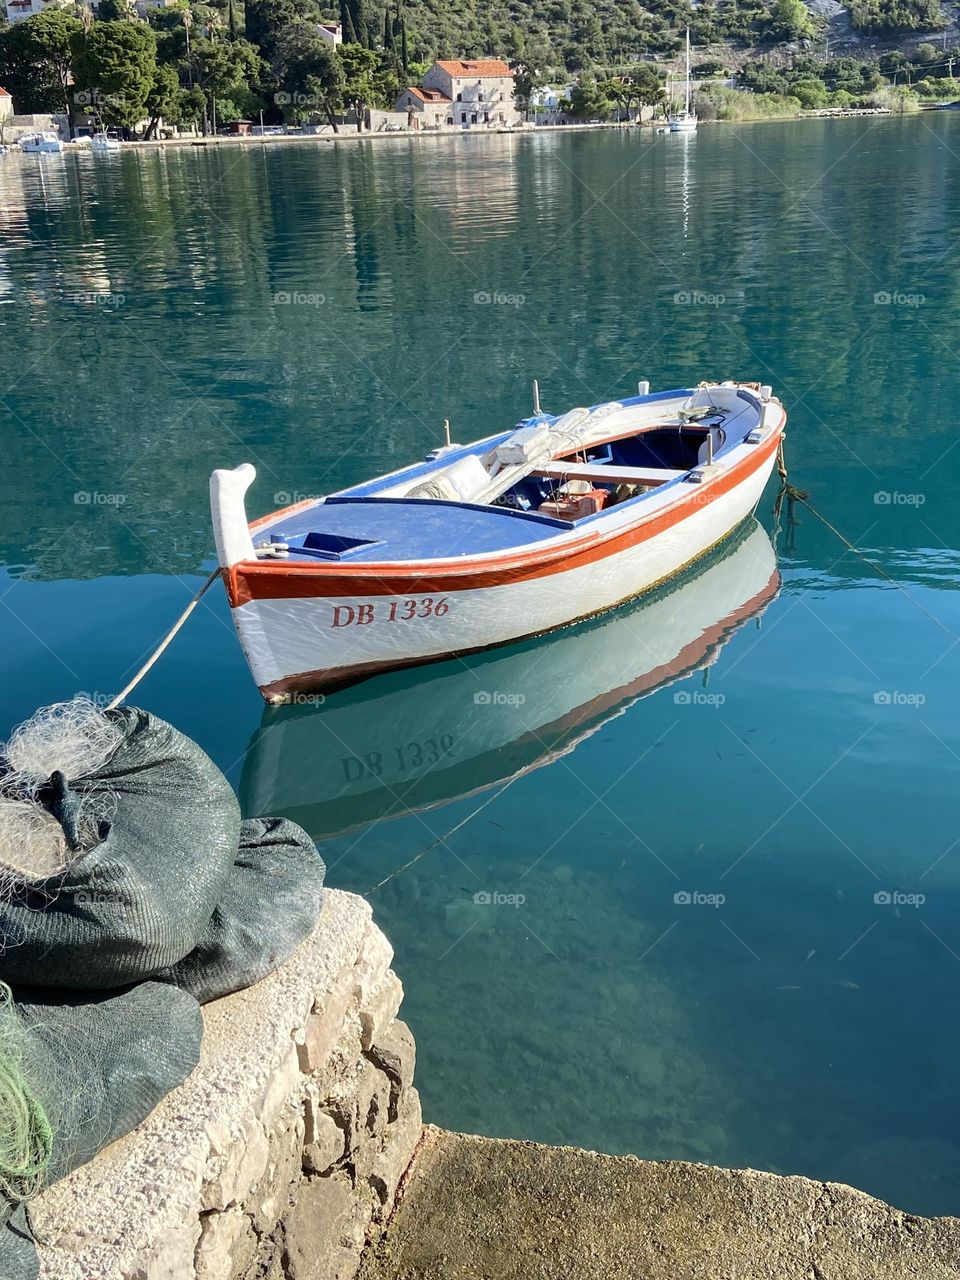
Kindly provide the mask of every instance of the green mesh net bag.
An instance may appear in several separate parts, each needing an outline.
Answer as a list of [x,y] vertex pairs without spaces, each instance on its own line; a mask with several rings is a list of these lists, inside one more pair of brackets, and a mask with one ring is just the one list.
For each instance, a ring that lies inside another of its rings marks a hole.
[[19,992],[15,1008],[6,990],[0,987],[0,1218],[6,1225],[0,1236],[0,1275],[5,1280],[33,1280],[37,1266],[25,1208],[44,1186],[58,1180],[141,1123],[167,1094],[184,1081],[199,1061],[202,1024],[199,1006],[193,997],[176,987],[148,982],[104,996]]
[[[46,846],[42,829],[35,840],[0,840],[0,980],[39,986],[107,989],[143,979],[182,960],[199,942],[216,908],[236,858],[240,828],[239,806],[228,781],[199,746],[162,720],[134,707],[76,718],[84,736],[102,736],[93,753],[107,756],[78,775],[49,765],[61,758],[70,766],[72,735],[69,713],[47,717],[53,727],[44,740],[42,728],[26,746],[15,737],[8,743],[0,818],[15,819],[18,802],[42,825],[45,820],[60,846]],[[84,764],[92,755],[81,750],[72,754]]]
[[311,837],[291,820],[280,818],[256,818],[241,822],[239,852],[199,945],[179,963],[157,974],[158,979],[178,984],[204,1003],[252,985],[274,971],[314,929],[322,907],[325,866]]

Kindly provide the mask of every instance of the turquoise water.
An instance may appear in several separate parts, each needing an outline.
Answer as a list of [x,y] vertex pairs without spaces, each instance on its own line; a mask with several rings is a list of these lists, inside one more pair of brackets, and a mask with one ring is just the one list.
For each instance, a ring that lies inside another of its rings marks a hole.
[[213,466],[256,463],[250,516],[414,459],[441,440],[443,418],[466,440],[526,414],[533,375],[550,410],[625,395],[644,377],[657,389],[725,375],[771,381],[790,411],[790,474],[829,518],[903,589],[878,576],[804,510],[775,530],[770,487],[753,528],[669,593],[546,642],[368,683],[312,707],[265,711],[248,675],[220,592],[210,593],[137,698],[199,739],[238,785],[248,810],[291,813],[322,840],[331,884],[367,893],[397,952],[427,1118],[447,1127],[845,1180],[918,1213],[960,1213],[960,1116],[954,1084],[960,1039],[960,889],[956,811],[960,773],[956,374],[960,120],[946,115],[704,129],[693,139],[612,133],[87,157],[0,159],[0,439],[2,732],[41,703],[76,693],[113,694],[212,567],[205,486]]

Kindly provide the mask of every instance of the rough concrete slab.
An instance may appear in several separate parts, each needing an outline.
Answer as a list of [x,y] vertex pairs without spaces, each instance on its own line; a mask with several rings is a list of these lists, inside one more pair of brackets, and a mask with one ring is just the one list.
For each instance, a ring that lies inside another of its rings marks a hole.
[[359,1280],[767,1280],[956,1280],[960,1275],[960,1218],[914,1218],[847,1186],[743,1170],[736,1171],[678,1162],[655,1162],[542,1145],[453,1134],[430,1128],[410,1175],[405,1195],[386,1233],[366,1253]]

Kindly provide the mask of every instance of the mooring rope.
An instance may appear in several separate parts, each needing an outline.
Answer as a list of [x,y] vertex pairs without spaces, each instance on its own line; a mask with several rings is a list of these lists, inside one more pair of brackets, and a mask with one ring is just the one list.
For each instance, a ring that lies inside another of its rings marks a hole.
[[402,865],[396,868],[376,884],[366,890],[366,895],[372,894],[414,865],[435,848],[442,844],[464,827],[501,796],[519,778],[525,775],[528,769],[521,769],[509,778],[476,808],[452,827],[433,840]]
[[174,625],[166,634],[160,643],[147,660],[138,670],[130,681],[111,701],[104,710],[109,711],[116,709],[142,680],[179,632],[203,596],[216,579],[221,576],[221,570],[218,566],[208,577],[202,586],[193,597]]
[[960,639],[951,629],[913,597],[907,589],[886,571],[883,567],[872,560],[852,542],[810,503],[808,493],[795,487],[789,482],[784,453],[784,440],[781,436],[777,456],[777,468],[782,483],[774,507],[774,515],[779,527],[780,514],[784,498],[793,502],[799,502],[817,519],[840,540],[843,545],[905,596],[910,602],[916,608],[954,640]]

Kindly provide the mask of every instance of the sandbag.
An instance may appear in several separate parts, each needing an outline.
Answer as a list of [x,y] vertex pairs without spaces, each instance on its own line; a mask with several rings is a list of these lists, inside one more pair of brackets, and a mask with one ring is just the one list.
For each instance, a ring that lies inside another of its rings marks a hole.
[[241,822],[239,852],[201,943],[181,962],[157,974],[159,980],[175,983],[204,1003],[252,985],[274,971],[314,929],[322,906],[325,865],[311,837],[291,820],[280,818],[256,818]]
[[187,957],[204,936],[235,862],[240,832],[240,807],[226,778],[198,745],[162,720],[129,706],[109,713],[120,731],[119,742],[105,763],[83,776],[70,779],[55,773],[48,784],[31,795],[61,824],[69,850],[77,849],[81,815],[100,814],[93,847],[80,848],[62,870],[34,879],[4,871],[0,907],[0,981],[58,988],[109,989],[147,978]]

